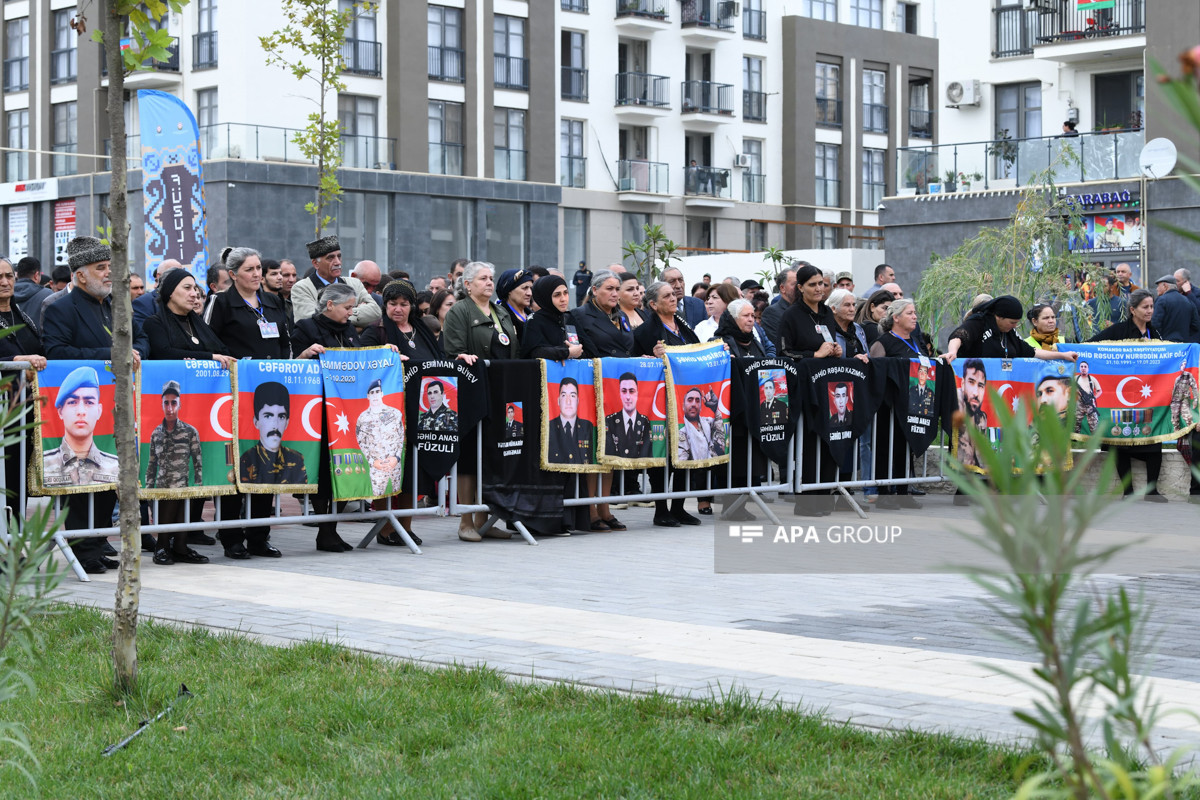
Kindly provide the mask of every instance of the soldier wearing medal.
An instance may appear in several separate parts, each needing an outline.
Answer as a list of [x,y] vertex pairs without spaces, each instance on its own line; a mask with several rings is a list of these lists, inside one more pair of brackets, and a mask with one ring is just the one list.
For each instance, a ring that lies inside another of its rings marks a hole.
[[559,416],[552,419],[550,424],[548,461],[552,463],[565,464],[592,464],[592,451],[594,436],[594,426],[592,422],[578,417],[579,397],[579,383],[573,378],[568,377],[561,380],[558,397]]
[[786,424],[788,417],[788,406],[776,396],[776,382],[769,372],[759,373],[766,376],[761,380],[763,399],[760,405],[760,427],[774,426]]
[[1191,424],[1193,420],[1193,411],[1200,396],[1200,390],[1194,377],[1186,370],[1187,364],[1185,359],[1180,366],[1180,373],[1173,386],[1170,405],[1172,428],[1177,429]]
[[639,385],[635,375],[631,372],[626,372],[618,378],[618,387],[621,404],[621,410],[605,417],[605,428],[606,436],[605,455],[628,459],[652,458],[651,425],[649,418],[638,412]]
[[928,385],[930,367],[923,364],[918,364],[917,385],[910,387],[909,395],[909,413],[932,418],[934,411],[934,399],[933,392]]

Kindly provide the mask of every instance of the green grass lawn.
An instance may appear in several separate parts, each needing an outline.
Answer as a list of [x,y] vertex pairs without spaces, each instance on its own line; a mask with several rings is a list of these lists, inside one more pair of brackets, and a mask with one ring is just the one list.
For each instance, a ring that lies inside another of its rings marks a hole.
[[[111,691],[110,620],[98,612],[70,608],[44,622],[46,647],[40,663],[24,664],[39,687],[36,698],[0,706],[0,717],[25,724],[40,763],[37,795],[14,770],[0,773],[0,797],[93,798],[318,798],[369,797],[438,798],[827,798],[834,800],[1009,798],[1023,753],[942,736],[868,733],[735,696],[725,700],[682,702],[662,696],[633,696],[553,685],[519,685],[479,668],[432,670],[388,662],[318,642],[287,648],[269,647],[238,637],[144,623],[139,629],[141,688],[122,703]],[[163,709],[182,682],[195,696],[110,758],[100,752]]]

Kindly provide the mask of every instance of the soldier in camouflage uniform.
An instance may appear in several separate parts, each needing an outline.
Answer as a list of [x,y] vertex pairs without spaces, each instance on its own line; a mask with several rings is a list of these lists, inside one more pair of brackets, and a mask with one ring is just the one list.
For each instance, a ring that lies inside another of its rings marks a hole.
[[[196,483],[200,483],[202,474],[202,457],[199,434],[195,428],[179,419],[181,405],[180,384],[170,379],[162,388],[161,400],[164,418],[151,434],[147,469],[144,484],[147,488],[183,488],[191,485],[191,464],[194,464]],[[163,533],[159,534],[153,558],[154,564],[169,565],[179,562],[188,563],[207,563],[209,559],[188,547],[186,534]],[[163,499],[158,502],[155,523],[160,524],[179,524],[185,521],[185,505],[187,501],[183,499]]]
[[93,440],[94,429],[103,411],[100,401],[99,378],[95,368],[83,366],[74,370],[63,380],[55,401],[56,408],[64,427],[64,437],[60,446],[43,453],[43,486],[47,488],[79,487],[94,484],[117,483],[118,461],[115,456],[99,450]]
[[1186,369],[1186,360],[1181,365],[1181,372],[1174,385],[1170,405],[1172,425],[1174,429],[1187,426],[1193,422],[1193,408],[1200,397],[1200,390],[1194,378]]
[[403,417],[400,411],[384,404],[382,382],[377,379],[370,384],[367,395],[370,406],[357,419],[355,431],[360,449],[368,462],[373,495],[382,496],[400,491],[403,477],[403,457],[405,445]]
[[421,413],[418,422],[418,429],[424,431],[435,431],[458,432],[458,422],[457,413],[451,410],[444,402],[445,392],[443,381],[433,380],[426,385],[425,394],[429,410]]

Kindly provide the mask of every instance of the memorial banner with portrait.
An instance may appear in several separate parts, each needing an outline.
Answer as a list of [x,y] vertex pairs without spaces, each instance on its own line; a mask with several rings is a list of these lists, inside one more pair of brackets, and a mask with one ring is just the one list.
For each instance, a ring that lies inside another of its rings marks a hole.
[[797,363],[791,359],[759,359],[739,358],[733,362],[734,384],[734,422],[740,418],[758,449],[771,460],[780,464],[786,464],[791,441],[797,420],[801,417],[798,406],[800,402]]
[[887,366],[884,358],[865,363],[856,359],[826,359],[804,359],[800,365],[801,382],[807,394],[809,411],[805,416],[807,428],[825,443],[830,455],[839,466],[848,468],[853,460],[857,438],[862,436],[875,418],[883,397]]
[[1051,402],[1065,415],[1069,402],[1069,382],[1072,366],[1069,362],[1032,359],[995,359],[959,358],[952,363],[955,380],[957,414],[951,437],[953,456],[971,472],[985,473],[985,463],[969,434],[968,425],[982,431],[993,450],[998,449],[1004,437],[995,403],[1004,403],[1022,418],[1031,421],[1033,408],[1038,399],[1035,392],[1044,365],[1053,365],[1046,373],[1046,402]]
[[148,499],[166,499],[210,496],[233,493],[236,489],[233,425],[233,374],[216,361],[187,359],[180,361],[143,361],[140,369],[139,420],[138,433],[141,487],[139,496]]
[[1103,432],[1102,443],[1114,445],[1149,444],[1180,439],[1195,428],[1200,420],[1200,345],[1188,343],[1153,342],[1105,342],[1060,345],[1060,350],[1079,352],[1074,380],[1079,399],[1075,416],[1074,438],[1085,439],[1098,428]]
[[339,501],[390,497],[402,491],[405,451],[404,386],[400,356],[388,347],[354,349],[327,349],[319,358],[325,395],[325,429],[328,441],[328,455],[333,499]]
[[115,390],[110,362],[90,361],[50,360],[45,369],[36,374],[33,390],[39,401],[35,405],[35,419],[40,436],[34,436],[34,453],[29,465],[30,495],[63,495],[115,489],[118,478],[118,463],[113,428]]
[[956,406],[952,369],[940,361],[924,359],[877,359],[872,361],[879,367],[886,369],[889,385],[884,391],[893,397],[892,409],[909,448],[914,456],[921,457],[935,439],[940,425],[947,425]]
[[639,469],[645,467],[664,466],[668,448],[667,435],[667,405],[664,361],[654,358],[604,358],[595,360],[599,434],[597,441],[601,443],[598,460],[602,464],[615,467]]
[[234,388],[236,401],[234,431],[238,453],[237,484],[239,492],[270,494],[311,493],[317,490],[321,435],[323,394],[320,363],[314,360],[272,360],[244,359],[238,361]]
[[562,362],[542,360],[542,405],[545,410],[541,427],[541,468],[548,471],[565,472],[598,472],[607,470],[597,460],[597,408],[595,384],[595,367],[592,359],[573,359]]
[[487,414],[488,383],[486,371],[482,362],[470,365],[460,359],[425,361],[404,369],[408,418],[416,420],[414,445],[417,468],[426,479],[436,481],[448,474],[459,460],[460,447],[476,447],[476,439],[463,440]]
[[729,459],[731,383],[731,360],[722,342],[713,343],[667,347],[663,359],[667,369],[668,423],[670,453],[673,466],[680,468],[697,468],[726,463]]

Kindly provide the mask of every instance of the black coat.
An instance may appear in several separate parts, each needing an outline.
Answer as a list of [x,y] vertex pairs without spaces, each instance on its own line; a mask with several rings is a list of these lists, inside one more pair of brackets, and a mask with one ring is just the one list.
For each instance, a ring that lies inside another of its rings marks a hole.
[[[196,312],[190,312],[187,316],[192,328],[192,335],[187,332],[178,316],[166,309],[160,307],[157,313],[147,318],[145,324],[145,331],[150,344],[150,358],[164,360],[201,359],[210,359],[213,354],[229,355],[228,349]],[[194,334],[198,342],[191,341]]]
[[414,361],[445,359],[444,349],[440,341],[427,326],[419,319],[414,322],[409,318],[414,332],[412,340],[417,347],[410,347],[408,335],[402,333],[393,321],[385,315],[380,321],[365,328],[359,336],[357,347],[370,347],[391,344],[396,345],[402,355]]
[[1132,340],[1143,339],[1157,339],[1161,338],[1157,329],[1152,322],[1147,325],[1147,335],[1142,334],[1132,320],[1126,320],[1113,324],[1097,333],[1087,341],[1091,342]]
[[824,325],[832,338],[836,324],[831,310],[822,303],[815,314],[801,298],[785,311],[782,319],[779,338],[781,348],[779,352],[791,358],[812,358],[817,350],[826,343],[826,339],[816,330],[816,325]]
[[327,348],[353,348],[361,346],[356,328],[350,322],[338,324],[323,314],[297,321],[294,329],[292,343],[297,357],[315,343]]
[[676,346],[700,343],[694,332],[677,313],[674,319],[679,333],[678,337],[667,329],[656,313],[646,322],[637,328],[634,334],[633,356],[654,356],[653,351],[658,342],[662,341],[668,346]]
[[249,307],[233,285],[226,290],[213,294],[204,313],[204,320],[227,347],[230,355],[236,358],[289,359],[292,352],[289,327],[281,298],[271,293],[259,291],[258,296],[261,310],[267,321],[275,323],[279,334],[277,338],[263,338],[258,323],[259,317],[255,310]]
[[1177,290],[1171,290],[1156,298],[1152,322],[1164,340],[1185,343],[1200,343],[1200,314],[1192,301]]
[[[1015,329],[1005,333],[1001,333],[995,323],[995,315],[988,312],[970,315],[962,324],[950,334],[950,339],[958,338],[961,343],[956,358],[1036,358],[1036,350],[1017,334]],[[914,339],[919,336],[919,330],[914,335]]]
[[719,339],[725,343],[729,350],[731,357],[766,358],[766,353],[753,333],[747,334],[742,332],[729,312],[725,311],[720,318],[714,337]]
[[[47,358],[65,360],[111,360],[112,339],[111,330],[111,299],[107,298],[101,303],[79,288],[75,288],[45,309],[43,337]],[[132,321],[134,347],[144,359],[149,357],[149,343],[140,325]]]
[[14,326],[24,326],[17,330],[13,331],[0,339],[0,361],[8,360],[17,355],[44,355],[44,347],[39,333],[31,318],[22,310],[14,299],[10,304]]
[[629,357],[633,346],[633,334],[629,329],[628,320],[622,315],[620,328],[590,301],[570,312],[569,320],[575,324],[586,358],[611,357]]
[[549,313],[545,309],[535,312],[525,323],[525,331],[521,339],[521,357],[525,358],[561,361],[569,358],[569,351],[566,326],[569,318],[555,309]]

